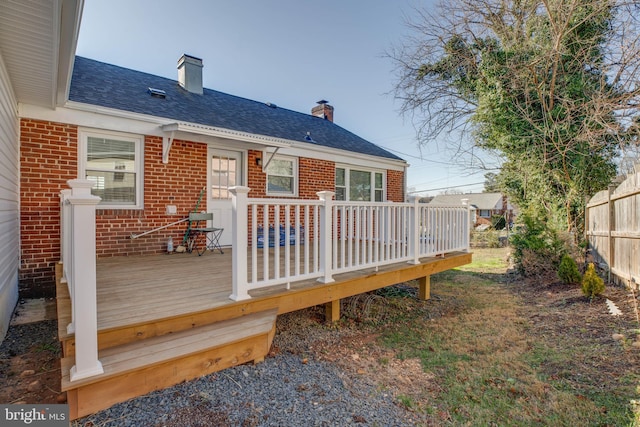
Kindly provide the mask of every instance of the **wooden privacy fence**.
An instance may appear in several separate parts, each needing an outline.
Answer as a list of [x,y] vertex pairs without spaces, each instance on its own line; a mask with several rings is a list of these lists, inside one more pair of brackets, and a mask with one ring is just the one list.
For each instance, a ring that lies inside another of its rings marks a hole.
[[592,257],[595,263],[608,270],[610,281],[638,288],[640,284],[640,172],[631,175],[617,187],[613,185],[608,188],[595,194],[588,202],[586,208],[585,231]]

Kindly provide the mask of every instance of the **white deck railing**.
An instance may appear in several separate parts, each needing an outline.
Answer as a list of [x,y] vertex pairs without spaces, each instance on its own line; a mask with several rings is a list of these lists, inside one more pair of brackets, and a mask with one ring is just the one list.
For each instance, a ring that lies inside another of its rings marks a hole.
[[[287,284],[308,279],[315,279],[324,283],[334,282],[333,274],[379,267],[390,263],[405,262],[419,264],[422,257],[441,255],[447,252],[468,250],[470,217],[468,208],[464,206],[436,207],[418,203],[416,198],[411,203],[333,202],[334,192],[318,192],[319,200],[265,199],[248,199],[248,187],[231,188],[232,198],[232,300],[250,299],[249,291],[275,285]],[[68,332],[75,334],[75,364],[71,371],[70,381],[93,376],[104,372],[98,358],[96,280],[96,234],[95,212],[101,198],[91,195],[92,180],[72,180],[68,183],[71,189],[61,191],[61,243],[62,281],[67,284],[71,301],[72,322],[67,327]]]
[[61,190],[61,240],[62,282],[66,282],[70,295],[72,323],[67,326],[67,332],[75,334],[75,364],[71,369],[70,377],[71,381],[93,376],[103,372],[102,365],[98,359],[96,280],[96,231],[95,219],[96,205],[101,201],[99,197],[91,195],[92,181],[84,180],[68,180],[71,190]]
[[376,269],[381,266],[401,262],[420,263],[420,258],[439,255],[449,252],[469,250],[469,208],[465,206],[432,206],[418,203],[417,198],[409,203],[375,202],[348,202],[332,200],[334,192],[318,192],[319,200],[263,199],[249,199],[247,187],[237,187],[232,190],[234,224],[233,229],[233,292],[230,298],[237,300],[250,298],[248,291],[284,283],[288,289],[292,282],[315,278],[324,283],[332,282],[334,274],[370,268]]

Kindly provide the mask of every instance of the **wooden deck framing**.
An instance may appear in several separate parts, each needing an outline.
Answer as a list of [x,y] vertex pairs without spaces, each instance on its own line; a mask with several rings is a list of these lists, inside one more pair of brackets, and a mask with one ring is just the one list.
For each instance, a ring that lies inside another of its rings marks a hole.
[[[97,271],[98,338],[99,356],[105,367],[105,374],[75,382],[69,382],[68,371],[73,363],[74,337],[65,330],[71,319],[69,296],[65,285],[58,280],[58,314],[59,334],[63,347],[63,387],[67,390],[72,417],[77,418],[97,411],[124,400],[241,363],[262,360],[269,351],[277,315],[325,303],[328,320],[337,320],[340,314],[339,301],[344,298],[410,280],[420,279],[420,298],[429,298],[429,276],[471,262],[472,254],[460,252],[424,259],[417,265],[401,263],[380,267],[377,272],[372,269],[336,275],[333,283],[324,284],[311,280],[291,284],[290,289],[281,285],[250,292],[251,299],[237,302],[229,299],[231,292],[231,250],[225,250],[225,254],[207,252],[201,258],[195,254],[179,254],[138,257],[121,257],[99,260]],[[234,331],[245,329],[250,322],[261,325],[255,332],[239,338]],[[213,338],[221,327],[232,331],[229,339]]]

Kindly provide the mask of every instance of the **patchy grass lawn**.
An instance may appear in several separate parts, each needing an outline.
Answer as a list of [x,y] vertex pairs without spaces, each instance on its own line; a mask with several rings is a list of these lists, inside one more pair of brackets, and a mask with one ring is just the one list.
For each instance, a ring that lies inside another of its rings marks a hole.
[[[426,302],[415,299],[415,286],[405,284],[343,302],[346,318],[330,329],[334,332],[308,345],[306,351],[339,364],[351,374],[370,376],[383,392],[393,392],[399,404],[414,412],[425,425],[540,426],[634,426],[631,400],[640,396],[640,348],[633,345],[639,333],[630,291],[609,287],[604,293],[624,312],[623,316],[615,317],[608,313],[604,297],[589,303],[578,287],[568,287],[559,283],[540,285],[534,282],[525,282],[506,273],[507,249],[481,249],[474,252],[473,264],[431,277],[432,299]],[[624,339],[614,339],[613,334],[624,334]]]

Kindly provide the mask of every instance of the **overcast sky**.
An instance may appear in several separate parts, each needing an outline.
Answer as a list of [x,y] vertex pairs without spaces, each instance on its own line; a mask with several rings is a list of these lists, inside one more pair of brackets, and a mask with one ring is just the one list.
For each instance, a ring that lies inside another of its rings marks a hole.
[[[409,162],[408,186],[417,190],[428,190],[431,195],[440,194],[441,188],[483,182],[483,173],[469,175],[469,170],[453,165],[443,143],[433,143],[419,151],[412,124],[397,113],[399,106],[390,93],[394,86],[393,63],[383,55],[391,46],[400,44],[408,30],[405,21],[415,7],[430,7],[434,0],[194,0],[85,0],[77,51],[78,55],[177,80],[177,61],[183,52],[203,59],[203,84],[208,88],[263,102],[271,102],[288,109],[308,113],[318,100],[326,99],[335,107],[334,122],[364,138],[395,153]],[[482,192],[482,183],[456,188],[465,191]]]

